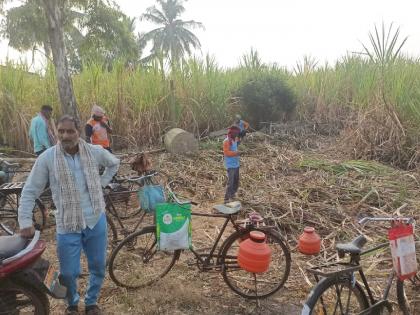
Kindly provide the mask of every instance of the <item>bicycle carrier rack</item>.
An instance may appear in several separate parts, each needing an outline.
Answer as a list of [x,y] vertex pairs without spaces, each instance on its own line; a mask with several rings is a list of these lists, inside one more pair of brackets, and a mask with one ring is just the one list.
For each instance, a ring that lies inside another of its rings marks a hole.
[[21,192],[24,186],[25,182],[12,182],[10,183],[5,183],[0,186],[0,193],[10,194],[17,193]]
[[331,263],[325,264],[309,268],[306,270],[316,276],[327,277],[334,277],[343,274],[347,274],[352,273],[358,271],[362,269],[362,265],[355,265],[348,263],[333,262]]

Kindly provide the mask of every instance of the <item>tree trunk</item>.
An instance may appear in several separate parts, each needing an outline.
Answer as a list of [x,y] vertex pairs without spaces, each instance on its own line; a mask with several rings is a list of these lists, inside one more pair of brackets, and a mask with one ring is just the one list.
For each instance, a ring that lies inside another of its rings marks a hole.
[[48,24],[48,33],[51,45],[51,49],[53,58],[53,62],[55,66],[56,76],[61,104],[62,114],[67,114],[73,116],[80,122],[80,119],[71,79],[68,69],[68,62],[66,56],[66,50],[64,41],[63,18],[63,8],[66,1],[60,0],[42,0]]
[[175,93],[174,81],[171,79],[170,78],[169,85],[169,94],[168,103],[170,110],[170,124],[172,128],[175,128],[177,124],[176,106]]
[[47,62],[50,62],[51,60],[51,50],[49,42],[44,42],[43,44],[45,56],[47,60]]

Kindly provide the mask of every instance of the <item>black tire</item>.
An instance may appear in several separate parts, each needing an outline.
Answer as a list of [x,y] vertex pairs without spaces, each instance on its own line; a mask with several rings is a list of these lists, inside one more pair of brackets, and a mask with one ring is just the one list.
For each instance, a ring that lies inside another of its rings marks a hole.
[[45,293],[27,283],[16,282],[8,280],[0,285],[0,315],[16,315],[22,312],[25,314],[44,315],[49,315],[49,300]]
[[116,227],[113,221],[110,216],[106,213],[107,228],[108,236],[108,247],[114,248],[117,246],[118,242],[118,232]]
[[244,297],[252,299],[263,298],[270,296],[279,290],[284,284],[289,276],[291,261],[290,253],[281,236],[273,230],[258,230],[266,233],[266,242],[270,247],[272,251],[272,258],[269,269],[266,272],[257,274],[246,271],[240,268],[237,262],[237,254],[240,242],[248,236],[250,231],[259,229],[246,230],[238,231],[229,236],[222,245],[219,255],[219,263],[222,267],[222,275],[224,280],[231,289],[238,294]]
[[[19,227],[18,222],[18,211],[16,203],[9,203],[7,207],[0,210],[0,228],[9,235],[13,235],[17,231]],[[46,208],[39,199],[35,200],[35,205],[33,209],[33,224],[38,226],[37,227],[42,230],[46,224]]]
[[174,265],[179,255],[180,251],[171,252],[161,251],[157,250],[156,230],[156,226],[148,226],[127,236],[124,240],[120,242],[116,248],[112,251],[108,266],[111,279],[119,286],[133,289],[143,287],[151,284],[157,281],[166,275]]
[[47,216],[46,218],[47,213],[47,209],[46,208],[40,199],[36,199],[38,200],[35,200],[35,205],[33,211],[33,221],[34,225],[37,225],[41,230],[45,228],[46,226]]
[[415,315],[420,313],[420,272],[418,272],[414,278],[403,281],[397,279],[397,298],[399,307],[401,311],[404,315]]
[[[349,276],[341,277],[324,278],[315,285],[310,294],[302,310],[301,315],[317,315],[344,314],[349,315],[358,314],[369,307],[369,303],[365,293],[360,283],[357,280],[353,288]],[[338,299],[337,292],[343,293],[343,289],[346,289],[347,294]],[[335,309],[340,306],[341,310]]]
[[[399,307],[401,311],[404,315],[413,315],[420,314],[420,271],[418,271],[416,275],[410,279],[406,279],[405,281],[397,280],[397,299]],[[415,244],[416,252],[417,265],[420,266],[420,241],[417,240]]]

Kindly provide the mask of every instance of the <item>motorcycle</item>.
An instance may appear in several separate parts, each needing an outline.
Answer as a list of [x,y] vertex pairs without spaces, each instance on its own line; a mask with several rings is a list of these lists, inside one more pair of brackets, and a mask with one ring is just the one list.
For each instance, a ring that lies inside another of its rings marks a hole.
[[64,299],[66,295],[66,288],[60,284],[58,271],[45,259],[41,257],[46,248],[46,242],[40,239],[40,231],[36,230],[32,240],[25,239],[18,234],[7,236],[0,236],[0,315],[13,315],[24,314],[45,315],[49,315],[49,304],[48,295],[54,298],[60,299]]

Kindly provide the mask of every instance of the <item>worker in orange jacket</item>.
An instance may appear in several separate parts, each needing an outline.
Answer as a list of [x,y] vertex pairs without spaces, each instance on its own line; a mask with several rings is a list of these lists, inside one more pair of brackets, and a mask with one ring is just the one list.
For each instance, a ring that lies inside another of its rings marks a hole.
[[94,105],[92,109],[92,114],[91,118],[87,122],[85,128],[86,141],[93,144],[100,145],[105,149],[112,153],[110,146],[110,142],[108,134],[112,132],[112,130],[108,119],[105,115],[105,111],[98,105]]
[[228,133],[226,138],[223,142],[224,164],[227,171],[227,177],[228,177],[224,202],[227,203],[233,200],[238,189],[239,185],[239,172],[240,162],[239,158],[238,145],[240,130],[240,128],[236,126],[232,126],[228,129]]

